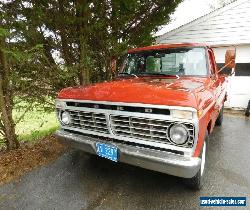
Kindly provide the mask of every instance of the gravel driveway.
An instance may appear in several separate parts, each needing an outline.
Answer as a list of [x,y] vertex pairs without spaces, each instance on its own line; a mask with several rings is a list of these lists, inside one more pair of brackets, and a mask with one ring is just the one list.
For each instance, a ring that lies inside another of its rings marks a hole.
[[[250,120],[243,117],[235,117],[225,116],[224,123],[221,128],[216,127],[210,138],[208,162],[207,181],[203,189],[199,192],[191,191],[184,186],[180,178],[175,177],[119,163],[114,163],[110,161],[91,156],[79,151],[72,150],[64,154],[55,161],[48,165],[32,171],[17,180],[5,185],[0,186],[0,209],[8,210],[15,209],[44,209],[48,210],[53,209],[149,209],[200,209],[199,204],[199,196],[247,196],[247,202],[249,208],[250,182]],[[218,207],[218,209],[231,209],[229,208]],[[239,209],[247,209],[245,206]]]

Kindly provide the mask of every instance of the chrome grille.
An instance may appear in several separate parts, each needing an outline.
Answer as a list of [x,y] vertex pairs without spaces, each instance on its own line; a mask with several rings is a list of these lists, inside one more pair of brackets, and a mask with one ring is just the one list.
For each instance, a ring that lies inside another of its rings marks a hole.
[[[147,140],[151,140],[159,142],[162,142],[170,144],[174,144],[169,140],[168,133],[168,129],[170,125],[174,123],[173,121],[160,120],[156,119],[145,118],[128,116],[115,115],[111,115],[110,118],[111,128],[114,134],[127,137],[136,138]],[[193,146],[194,140],[194,127],[192,124],[188,123],[184,123],[188,130],[189,130],[190,136],[189,140],[185,143],[184,147],[189,147]]]
[[99,132],[104,133],[109,133],[107,125],[107,122],[105,114],[101,113],[97,113],[82,111],[77,111],[67,110],[70,114],[72,120],[71,127],[81,128],[82,129]]

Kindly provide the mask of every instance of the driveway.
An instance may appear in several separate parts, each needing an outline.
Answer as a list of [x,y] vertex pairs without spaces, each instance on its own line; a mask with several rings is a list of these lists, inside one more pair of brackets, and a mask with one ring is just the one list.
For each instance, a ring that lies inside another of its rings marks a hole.
[[[114,209],[174,209],[178,210],[185,209],[200,209],[199,204],[199,196],[247,196],[247,203],[249,208],[250,182],[250,120],[243,117],[231,116],[225,116],[223,127],[216,127],[213,134],[210,137],[208,164],[209,169],[207,173],[208,178],[204,187],[201,191],[197,192],[187,189],[179,178],[143,169],[120,163],[114,163],[108,160],[101,159],[78,151],[72,150],[64,154],[54,162],[48,165],[32,171],[22,177],[18,180],[0,187],[0,209],[44,209],[48,210],[53,209]],[[231,209],[229,208],[218,207],[218,209]],[[247,209],[245,206],[239,209]]]

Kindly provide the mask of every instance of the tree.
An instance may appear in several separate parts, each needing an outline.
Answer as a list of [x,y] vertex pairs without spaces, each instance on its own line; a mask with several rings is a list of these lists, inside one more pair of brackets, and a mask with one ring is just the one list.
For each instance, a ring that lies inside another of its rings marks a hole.
[[[23,118],[26,111],[30,109],[35,102],[38,102],[46,104],[47,96],[53,94],[53,90],[47,82],[46,77],[50,75],[46,72],[43,64],[48,63],[46,57],[41,50],[44,46],[38,45],[30,48],[17,40],[14,33],[11,30],[9,23],[9,19],[4,14],[1,6],[0,9],[1,14],[0,27],[0,143],[5,143],[8,150],[19,148],[19,144],[15,130],[15,125]],[[12,112],[14,107],[19,108],[18,102],[24,100],[29,102],[25,112],[21,113],[21,117],[14,122]],[[41,77],[37,77],[37,74],[44,75]],[[51,67],[47,70],[52,71]],[[18,99],[14,97],[18,95]]]
[[163,0],[150,1],[146,0],[106,0],[102,1],[94,0],[45,0],[41,1],[35,0],[16,0],[4,5],[4,8],[10,18],[12,27],[16,30],[16,36],[20,39],[25,40],[25,45],[32,46],[39,44],[43,44],[44,48],[44,53],[51,65],[59,65],[52,53],[57,52],[64,67],[63,72],[65,76],[69,73],[65,86],[70,85],[83,84],[87,84],[96,80],[109,79],[111,74],[109,67],[109,61],[114,57],[118,57],[126,50],[131,47],[150,44],[154,41],[152,33],[156,31],[159,26],[169,21],[169,16],[181,1]]
[[9,68],[5,52],[4,53],[5,47],[5,37],[6,31],[0,28],[0,81],[0,114],[1,112],[0,131],[1,133],[5,138],[6,145],[8,149],[15,149],[19,147],[19,143],[17,139],[17,137],[15,133],[14,123],[12,115],[12,106],[13,108],[12,94],[10,80],[10,68]]
[[[21,52],[20,49],[16,49],[16,43],[14,44],[10,43],[10,39],[11,37],[9,32],[6,28],[0,27],[0,113],[1,117],[0,124],[0,134],[3,140],[6,145],[8,150],[15,149],[19,147],[19,143],[15,131],[15,125],[23,118],[25,113],[37,102],[41,103],[46,104],[47,96],[49,95],[48,92],[52,93],[53,92],[51,88],[48,88],[45,75],[41,78],[36,76],[36,74],[41,72],[41,70],[45,67],[40,64],[43,56],[39,49],[42,46],[36,46],[31,49],[24,49],[23,48]],[[14,122],[12,114],[13,109],[14,105],[17,109],[19,106],[18,101],[25,101],[29,102],[24,113],[21,114],[21,117]],[[19,98],[15,98],[16,95]]]
[[[29,100],[31,105],[36,101],[43,103],[47,102],[46,98],[56,96],[57,91],[67,86],[79,85],[86,85],[90,83],[104,80],[111,79],[112,75],[110,64],[115,58],[119,60],[123,53],[129,48],[150,44],[154,42],[153,33],[156,32],[160,25],[165,24],[170,20],[169,16],[175,9],[182,0],[106,0],[102,1],[98,0],[9,0],[11,1],[0,2],[0,8],[2,24],[1,28],[8,32],[8,36],[2,39],[1,52],[2,73],[6,71],[7,79],[3,87],[2,102],[2,107],[8,108],[7,113],[11,130],[10,131],[3,126],[3,131],[8,148],[11,149],[18,147],[14,129],[15,125],[11,114],[13,107],[14,100]],[[3,122],[4,112],[1,108],[1,119]],[[10,144],[11,139],[14,139],[15,145]],[[0,89],[0,101],[1,99],[1,87]],[[18,95],[17,99],[13,97]]]

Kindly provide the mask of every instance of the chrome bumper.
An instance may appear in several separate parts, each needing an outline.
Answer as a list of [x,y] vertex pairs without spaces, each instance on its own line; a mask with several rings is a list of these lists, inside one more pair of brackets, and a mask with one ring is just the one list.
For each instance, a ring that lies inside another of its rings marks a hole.
[[119,154],[118,161],[121,162],[133,165],[152,170],[176,176],[180,177],[189,178],[195,176],[198,171],[200,167],[201,160],[197,157],[184,157],[184,156],[162,151],[158,151],[146,148],[139,147],[118,143],[110,142],[99,139],[87,136],[72,133],[62,130],[58,130],[55,135],[64,143],[68,144],[73,147],[84,151],[92,154],[96,154],[96,143],[99,142],[115,145],[119,149]]

